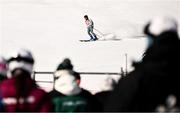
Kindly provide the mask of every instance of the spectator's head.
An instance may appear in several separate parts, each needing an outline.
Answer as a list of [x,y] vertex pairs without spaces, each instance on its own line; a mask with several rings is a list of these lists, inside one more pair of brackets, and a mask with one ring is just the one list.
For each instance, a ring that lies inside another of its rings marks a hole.
[[[59,64],[56,70],[73,70],[73,66],[70,59],[69,58],[65,58],[62,63]],[[74,73],[72,73],[76,79],[77,83],[80,84],[80,79],[81,81],[80,74],[78,72],[72,71]]]
[[154,41],[155,40],[160,36],[165,33],[177,33],[177,23],[175,19],[168,17],[163,16],[161,17],[156,17],[149,22],[148,23],[145,27],[144,29],[144,33],[147,35],[148,39],[148,47],[152,45]]
[[87,15],[84,15],[84,19],[87,20],[89,19]]
[[65,95],[73,95],[78,94],[81,90],[76,80],[77,80],[75,76],[75,72],[71,70],[58,70],[54,73],[55,81],[55,89]]
[[7,63],[4,57],[0,56],[0,81],[6,78],[7,76],[7,72],[8,68]]
[[30,51],[25,49],[21,49],[19,50],[14,52],[10,57],[8,61],[9,69],[10,73],[9,77],[11,77],[21,75],[31,75],[33,70],[34,60],[34,59]]
[[66,58],[65,58],[62,63],[59,64],[54,74],[55,80],[55,89],[65,95],[72,95],[76,94],[80,92],[80,89],[77,81],[78,79],[77,80],[78,76],[78,73],[74,72],[73,69],[73,65],[71,63],[70,59]]
[[71,64],[71,60],[69,58],[65,58],[62,63],[59,64],[56,70],[73,70],[73,65]]
[[104,78],[101,84],[101,90],[104,91],[109,91],[113,90],[116,84],[116,82],[112,77],[108,76],[104,76]]

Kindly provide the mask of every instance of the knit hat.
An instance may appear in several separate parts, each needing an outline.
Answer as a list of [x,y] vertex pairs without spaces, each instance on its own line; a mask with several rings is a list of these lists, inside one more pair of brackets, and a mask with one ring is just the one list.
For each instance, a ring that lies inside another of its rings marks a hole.
[[144,29],[144,33],[150,36],[155,37],[159,36],[160,35],[165,32],[177,32],[177,23],[175,19],[169,17],[163,16],[161,17],[156,17],[149,22],[145,27]]
[[56,70],[73,70],[73,65],[71,64],[71,60],[68,58],[66,58],[62,61],[64,62],[61,62],[58,66]]

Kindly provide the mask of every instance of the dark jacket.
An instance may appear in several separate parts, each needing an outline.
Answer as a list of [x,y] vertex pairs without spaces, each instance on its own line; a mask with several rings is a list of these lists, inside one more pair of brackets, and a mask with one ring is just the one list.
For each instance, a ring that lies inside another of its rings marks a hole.
[[173,95],[176,97],[177,101],[176,107],[180,105],[179,100],[180,102],[180,73],[179,69],[180,59],[180,41],[177,34],[173,32],[167,32],[160,35],[161,36],[155,38],[153,45],[146,50],[145,55],[141,62],[134,65],[135,69],[135,70],[130,73],[125,77],[121,79],[113,92],[110,99],[108,100],[106,105],[104,111],[145,111],[143,112],[150,111],[155,111],[156,108],[160,105],[165,105],[166,103],[167,98],[169,95]]
[[95,96],[97,99],[99,103],[100,108],[103,109],[105,108],[103,108],[105,104],[106,104],[108,99],[111,95],[112,91],[110,90],[108,91],[104,91],[96,93]]

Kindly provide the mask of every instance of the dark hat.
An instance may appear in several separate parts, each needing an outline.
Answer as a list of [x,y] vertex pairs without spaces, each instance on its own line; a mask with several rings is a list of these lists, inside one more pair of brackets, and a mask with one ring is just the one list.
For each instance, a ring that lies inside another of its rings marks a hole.
[[69,70],[73,70],[73,65],[71,64],[71,60],[69,58],[65,58],[58,66],[56,70],[67,70],[65,69]]

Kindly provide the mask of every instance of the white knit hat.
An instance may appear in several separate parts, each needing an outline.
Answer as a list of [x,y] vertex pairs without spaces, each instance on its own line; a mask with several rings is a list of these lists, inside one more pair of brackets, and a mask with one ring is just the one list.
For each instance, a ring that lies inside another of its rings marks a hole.
[[145,34],[149,34],[148,33],[153,35],[154,36],[159,36],[161,33],[171,31],[177,32],[177,25],[178,27],[176,20],[173,18],[165,16],[159,16],[161,17],[156,17],[150,21],[149,25],[146,32],[149,32]]

